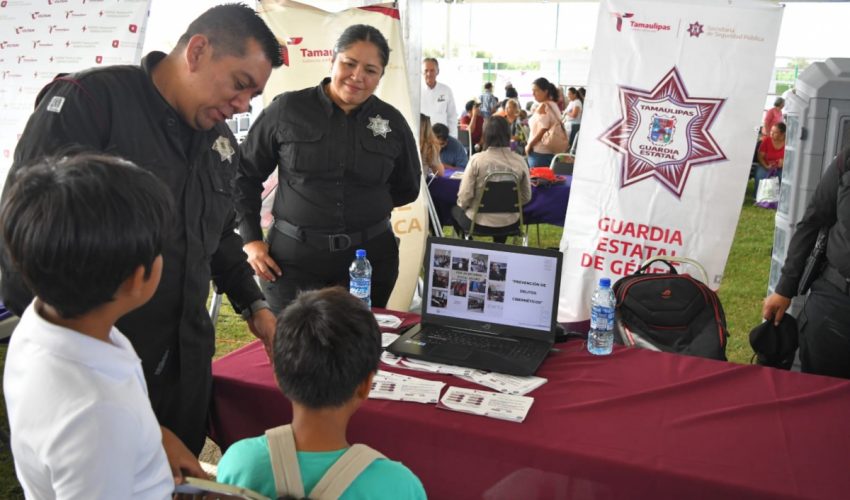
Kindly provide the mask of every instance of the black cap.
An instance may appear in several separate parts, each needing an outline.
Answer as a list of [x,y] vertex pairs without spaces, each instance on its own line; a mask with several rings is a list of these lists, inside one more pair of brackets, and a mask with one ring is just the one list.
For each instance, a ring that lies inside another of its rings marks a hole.
[[787,370],[791,368],[798,345],[798,329],[796,319],[788,314],[784,314],[779,326],[774,325],[773,321],[765,321],[751,331],[749,335],[750,344],[757,357],[757,364]]

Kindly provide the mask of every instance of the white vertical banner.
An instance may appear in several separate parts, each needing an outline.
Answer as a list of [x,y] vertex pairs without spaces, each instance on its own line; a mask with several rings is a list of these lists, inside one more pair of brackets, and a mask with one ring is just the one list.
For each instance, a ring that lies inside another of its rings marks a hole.
[[[333,45],[344,30],[353,24],[368,24],[378,29],[387,38],[391,51],[389,63],[375,94],[398,109],[414,131],[418,130],[418,120],[413,117],[398,10],[390,5],[375,5],[330,12],[290,1],[263,0],[258,11],[278,38],[284,54],[284,66],[273,71],[263,95],[268,102],[281,92],[295,90],[318,85],[323,78],[330,75]],[[424,252],[424,245],[428,227],[424,191],[427,187],[423,180],[419,198],[414,203],[394,209],[391,221],[395,235],[401,239],[399,276],[387,307],[398,310],[408,310],[417,283]],[[351,2],[331,2],[329,7],[340,8]]]
[[33,110],[36,96],[43,87],[60,73],[71,73],[103,65],[126,64],[138,64],[141,58],[142,45],[150,0],[92,0],[82,1],[60,0],[0,0],[0,117],[0,185],[4,182],[12,163],[14,150],[28,118]]
[[588,320],[590,296],[600,277],[609,277],[614,281],[637,270],[641,263],[657,254],[694,258],[706,268],[710,287],[719,287],[740,214],[765,96],[771,77],[783,6],[768,1],[708,0],[689,1],[603,0],[600,4],[597,30],[571,193],[560,249],[565,253],[558,318],[562,323]]

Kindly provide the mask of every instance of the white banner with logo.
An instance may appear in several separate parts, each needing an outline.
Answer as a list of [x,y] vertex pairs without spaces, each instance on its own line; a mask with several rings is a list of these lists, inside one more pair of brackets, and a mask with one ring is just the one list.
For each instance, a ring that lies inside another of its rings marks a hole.
[[636,271],[642,262],[658,254],[694,258],[706,268],[711,288],[719,287],[740,214],[765,96],[771,77],[783,6],[767,1],[708,0],[681,2],[667,1],[607,0],[601,1],[587,96],[582,120],[577,159],[561,245],[565,255],[558,318],[562,323],[588,320],[590,296],[600,277],[610,277],[614,281]]
[[[345,28],[355,24],[368,24],[380,30],[388,40],[391,50],[390,61],[375,94],[398,109],[405,117],[412,130],[418,130],[418,120],[413,119],[398,10],[389,5],[375,5],[332,13],[289,1],[263,0],[258,11],[280,40],[284,55],[284,66],[273,71],[263,95],[267,102],[280,93],[318,85],[323,78],[330,75],[333,44]],[[419,277],[428,225],[424,196],[420,195],[416,201],[393,211],[392,224],[395,235],[401,239],[399,276],[387,308],[399,310],[408,310]],[[422,191],[428,188],[423,180]]]
[[0,127],[0,185],[4,182],[12,163],[14,150],[28,118],[32,112],[38,92],[58,74],[77,72],[91,67],[119,64],[138,64],[141,58],[142,45],[150,0],[0,0]]

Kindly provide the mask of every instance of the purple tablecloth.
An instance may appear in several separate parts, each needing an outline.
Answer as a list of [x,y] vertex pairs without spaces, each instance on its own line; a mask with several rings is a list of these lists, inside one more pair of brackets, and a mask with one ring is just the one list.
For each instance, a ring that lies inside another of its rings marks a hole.
[[[559,226],[563,226],[570,192],[571,177],[567,175],[565,184],[558,184],[546,187],[532,187],[532,200],[523,207],[523,214],[524,222],[530,224],[545,223]],[[450,179],[451,174],[455,171],[447,168],[444,176],[434,178],[429,185],[429,190],[441,224],[445,226],[451,225],[451,209],[457,202],[457,195],[461,179]]]

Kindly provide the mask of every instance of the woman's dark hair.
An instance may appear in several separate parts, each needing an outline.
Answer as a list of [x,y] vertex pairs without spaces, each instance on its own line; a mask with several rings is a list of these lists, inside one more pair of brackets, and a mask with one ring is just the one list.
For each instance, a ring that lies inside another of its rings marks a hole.
[[533,81],[533,84],[542,90],[546,92],[550,100],[557,101],[558,99],[558,90],[556,86],[548,81],[545,77],[541,77]]
[[571,93],[576,96],[576,97],[579,101],[583,103],[584,98],[580,92],[574,87],[569,87],[568,89],[568,93]]
[[485,121],[483,131],[482,138],[484,149],[492,147],[510,147],[510,125],[504,117],[500,116],[491,116]]
[[774,102],[774,107],[778,107],[781,106],[785,103],[785,99],[781,97],[777,97]]
[[783,122],[779,122],[773,125],[783,134],[785,134],[787,129],[787,127],[785,123]]
[[382,65],[382,69],[385,69],[389,60],[390,49],[387,41],[383,34],[377,29],[372,26],[363,24],[358,24],[347,27],[336,41],[333,50],[334,58],[340,53],[345,51],[352,45],[358,42],[369,42],[376,46],[378,50]]
[[312,409],[316,409],[341,406],[352,398],[356,389],[369,375],[377,370],[381,351],[381,334],[374,317],[364,303],[340,287],[302,292],[278,317],[274,347],[274,370],[279,386],[286,397]]
[[213,6],[193,21],[178,41],[177,47],[184,47],[192,36],[199,34],[205,35],[210,41],[215,55],[233,55],[239,57],[245,56],[246,41],[251,38],[257,40],[274,69],[283,65],[279,41],[253,8],[240,3]]
[[149,172],[117,157],[97,154],[84,154],[60,159],[49,158],[18,170],[3,201],[0,217],[4,245],[12,263],[28,288],[65,318],[75,318],[111,301],[120,285],[142,265],[148,277],[156,258],[160,255],[174,211],[170,193],[162,181]]

